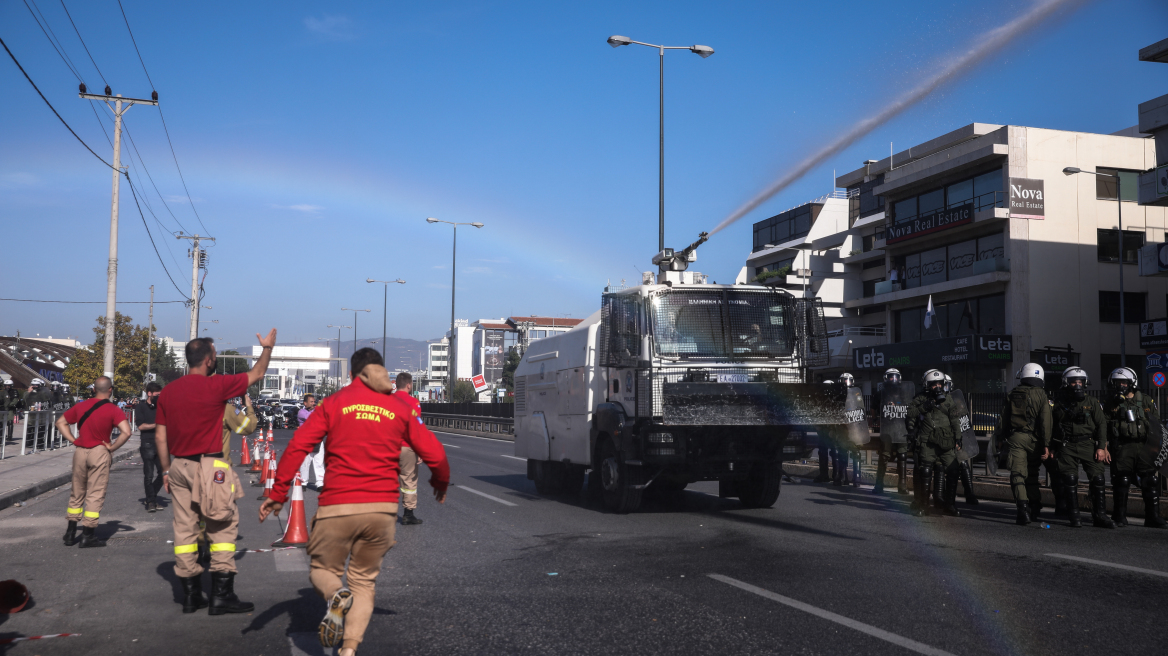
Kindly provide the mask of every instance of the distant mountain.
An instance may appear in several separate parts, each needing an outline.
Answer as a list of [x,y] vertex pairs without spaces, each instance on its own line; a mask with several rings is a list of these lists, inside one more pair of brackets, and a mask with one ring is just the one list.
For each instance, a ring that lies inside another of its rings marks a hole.
[[[417,370],[426,367],[427,359],[428,342],[402,338],[387,337],[388,347],[387,351],[382,351],[385,358],[387,369],[397,371],[404,368],[413,371]],[[292,346],[329,346],[332,350],[332,356],[336,357],[337,341],[333,340],[328,342],[322,341],[290,343],[284,345]],[[381,336],[370,338],[362,338],[358,340],[358,348],[371,347],[381,351],[380,344]],[[348,359],[355,351],[352,340],[342,340],[340,356]]]

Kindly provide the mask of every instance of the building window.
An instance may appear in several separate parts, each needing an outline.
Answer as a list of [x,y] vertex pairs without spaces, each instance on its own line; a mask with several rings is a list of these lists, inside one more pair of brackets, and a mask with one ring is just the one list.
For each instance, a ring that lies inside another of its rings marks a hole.
[[[941,187],[916,196],[893,202],[892,222],[903,223],[919,218],[928,217],[936,213],[971,203],[975,212],[994,207],[1006,208],[1006,201],[1002,185],[1002,172],[1000,168]],[[1125,177],[1125,200],[1127,181]]]
[[[1109,168],[1098,167],[1096,172],[1113,176],[1119,174],[1123,197],[1122,201],[1138,202],[1138,180],[1139,172]],[[1116,178],[1109,177],[1095,176],[1096,182],[1097,199],[1104,200],[1116,200]]]
[[924,328],[925,307],[912,308],[895,312],[896,342],[907,342],[975,334],[1002,335],[1007,333],[1005,317],[1005,296],[1000,294],[977,298],[961,300],[946,303],[934,304],[935,315],[929,327]]
[[905,272],[904,288],[909,289],[950,280],[955,280],[973,275],[976,261],[1004,258],[1004,238],[1002,232],[986,236],[893,259],[895,268],[903,267]]
[[863,281],[863,298],[867,298],[874,297],[876,284],[884,281],[884,278],[868,281]]
[[[1138,292],[1124,292],[1124,318],[1125,324],[1139,323],[1146,320],[1146,293]],[[1099,291],[1099,321],[1103,323],[1119,323],[1120,319],[1119,302],[1119,292],[1105,291]]]
[[885,261],[882,259],[873,259],[875,260],[870,260],[862,264],[862,270],[866,270],[875,268],[879,268],[885,266]]
[[775,276],[763,276],[769,272],[775,272],[780,276],[785,276],[789,274],[793,266],[794,258],[792,257],[773,263],[759,267],[755,267],[755,280],[770,278]]
[[862,237],[862,252],[868,252],[874,249],[875,239],[875,234],[870,235],[866,235]]
[[753,252],[765,249],[768,244],[776,245],[806,236],[809,232],[811,225],[823,206],[816,204],[807,204],[772,217],[754,224]]
[[[1114,262],[1118,261],[1119,243],[1119,230],[1099,229],[1097,233],[1097,250],[1099,262]],[[1145,242],[1145,233],[1136,231],[1123,231],[1124,264],[1136,264],[1138,260],[1138,252]]]

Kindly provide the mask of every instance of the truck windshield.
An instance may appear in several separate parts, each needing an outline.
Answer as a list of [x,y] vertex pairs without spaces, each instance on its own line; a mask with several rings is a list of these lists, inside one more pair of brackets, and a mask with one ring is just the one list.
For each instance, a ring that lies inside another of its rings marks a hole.
[[795,339],[792,320],[794,309],[792,297],[772,290],[711,290],[681,289],[664,291],[652,298],[650,308],[655,347],[658,356],[686,359],[768,359],[791,356]]

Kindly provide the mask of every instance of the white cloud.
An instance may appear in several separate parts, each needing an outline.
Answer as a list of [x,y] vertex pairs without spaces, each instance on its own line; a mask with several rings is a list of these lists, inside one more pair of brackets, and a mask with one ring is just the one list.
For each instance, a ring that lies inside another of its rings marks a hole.
[[480,274],[491,273],[492,270],[488,267],[467,267],[463,269],[464,274],[465,273]]
[[320,18],[310,17],[304,18],[304,25],[309,31],[326,40],[337,41],[347,41],[356,39],[354,32],[354,22],[346,16],[331,16],[326,14]]
[[316,213],[326,208],[319,206],[308,204],[296,204],[294,205],[273,205],[274,208],[279,209],[283,209],[296,211],[304,213]]

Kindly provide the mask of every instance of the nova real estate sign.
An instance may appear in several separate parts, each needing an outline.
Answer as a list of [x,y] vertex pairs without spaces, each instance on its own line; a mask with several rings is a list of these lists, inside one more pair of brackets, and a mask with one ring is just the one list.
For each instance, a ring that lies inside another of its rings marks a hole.
[[968,335],[956,337],[898,343],[853,349],[853,368],[861,370],[868,369],[883,370],[890,367],[920,368],[925,367],[938,367],[945,364],[1004,364],[1012,361],[1012,337],[1008,335]]
[[1044,206],[1044,181],[1039,179],[1009,178],[1009,186],[1010,216],[1016,218],[1039,219],[1045,219]]
[[972,203],[966,203],[959,206],[935,212],[900,223],[892,223],[886,226],[886,243],[891,244],[972,222],[974,211]]

